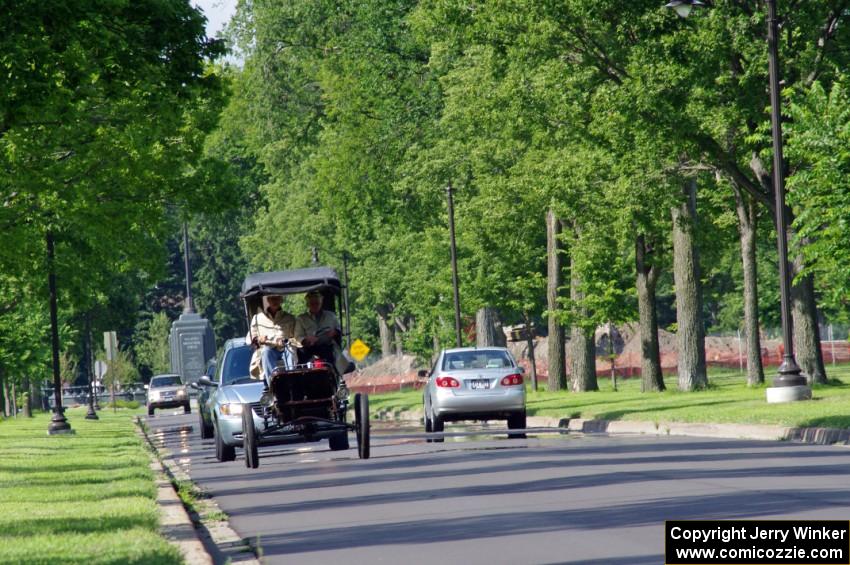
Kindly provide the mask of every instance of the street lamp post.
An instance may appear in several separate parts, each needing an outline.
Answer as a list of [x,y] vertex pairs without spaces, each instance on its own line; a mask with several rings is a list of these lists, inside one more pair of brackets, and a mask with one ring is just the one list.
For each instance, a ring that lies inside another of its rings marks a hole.
[[188,224],[184,220],[183,225],[184,262],[184,266],[186,291],[183,314],[192,314],[196,313],[195,311],[193,299],[191,291],[192,283],[192,276],[190,260],[189,256],[190,252],[188,233]]
[[93,365],[94,357],[92,349],[91,324],[91,317],[88,313],[86,316],[86,337],[85,345],[86,365],[89,379],[88,380],[89,398],[88,411],[84,419],[93,420],[98,420],[99,418],[96,412],[95,405],[94,382],[94,369]]
[[49,304],[51,328],[52,362],[54,389],[54,413],[48,426],[48,435],[75,433],[74,432],[64,415],[64,410],[62,404],[62,387],[59,364],[59,344],[55,266],[54,239],[52,231],[48,230],[46,236],[48,266]]
[[[773,181],[780,281],[781,311],[784,353],[783,360],[773,381],[773,387],[767,389],[767,402],[784,402],[811,398],[811,390],[804,375],[795,360],[793,338],[793,322],[790,309],[790,271],[788,263],[787,238],[787,222],[788,214],[785,201],[784,167],[778,59],[778,21],[775,0],[767,0],[768,16],[768,47],[773,156]],[[673,9],[682,17],[688,17],[692,8],[705,5],[698,0],[672,0],[665,7]]]
[[[349,256],[347,251],[342,251],[341,258],[343,262],[343,285],[344,285],[342,297],[345,314],[345,330],[344,335],[346,347],[350,347],[351,343],[351,332],[350,309],[349,289],[348,266]],[[311,264],[315,265],[319,265],[319,248],[314,245],[311,249]]]
[[456,347],[462,347],[461,316],[458,277],[455,230],[453,198],[453,190],[450,183],[446,187],[450,236],[452,277],[455,317]]

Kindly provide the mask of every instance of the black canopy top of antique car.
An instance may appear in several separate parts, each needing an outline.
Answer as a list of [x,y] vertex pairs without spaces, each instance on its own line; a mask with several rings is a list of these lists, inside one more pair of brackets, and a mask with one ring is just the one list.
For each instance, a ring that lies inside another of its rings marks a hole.
[[321,290],[323,294],[329,291],[333,294],[339,294],[341,290],[340,280],[335,270],[329,267],[322,266],[318,267],[284,271],[253,273],[247,276],[243,283],[241,296],[245,299],[272,294],[288,295],[308,292],[312,290]]

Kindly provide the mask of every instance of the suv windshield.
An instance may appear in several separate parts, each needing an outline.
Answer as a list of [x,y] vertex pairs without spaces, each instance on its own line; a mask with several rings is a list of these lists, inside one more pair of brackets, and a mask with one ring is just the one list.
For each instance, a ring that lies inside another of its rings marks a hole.
[[225,355],[221,376],[221,384],[224,385],[232,384],[243,379],[247,380],[250,379],[249,368],[253,351],[251,347],[247,346],[238,346],[230,349]]
[[161,376],[155,377],[151,380],[150,385],[151,388],[167,387],[172,386],[179,386],[183,384],[180,377],[176,375],[168,375],[166,376]]
[[503,350],[475,350],[471,351],[459,351],[446,353],[443,361],[442,370],[486,369],[514,367],[514,363],[507,352]]

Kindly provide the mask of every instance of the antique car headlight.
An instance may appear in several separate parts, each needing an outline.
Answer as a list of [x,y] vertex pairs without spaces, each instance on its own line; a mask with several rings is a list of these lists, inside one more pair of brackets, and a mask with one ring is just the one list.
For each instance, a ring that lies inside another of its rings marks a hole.
[[222,415],[229,416],[241,416],[242,412],[242,405],[238,403],[225,403],[221,405],[220,411]]

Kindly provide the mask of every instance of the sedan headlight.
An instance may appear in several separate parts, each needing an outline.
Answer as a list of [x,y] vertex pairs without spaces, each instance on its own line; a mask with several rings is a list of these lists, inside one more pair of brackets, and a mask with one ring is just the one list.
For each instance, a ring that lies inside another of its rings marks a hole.
[[242,405],[237,403],[223,403],[220,408],[221,414],[225,416],[241,416],[242,412]]

